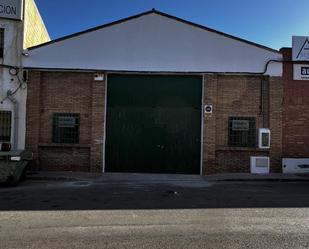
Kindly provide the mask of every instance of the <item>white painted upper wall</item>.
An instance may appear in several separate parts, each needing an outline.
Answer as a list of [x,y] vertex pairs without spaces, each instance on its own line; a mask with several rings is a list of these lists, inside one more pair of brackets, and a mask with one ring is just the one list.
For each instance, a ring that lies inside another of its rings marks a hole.
[[[25,145],[25,132],[26,124],[25,126],[26,114],[26,98],[27,90],[22,88],[19,89],[14,96],[13,96],[16,102],[15,106],[10,100],[6,98],[8,90],[13,91],[19,87],[19,82],[17,77],[10,74],[9,68],[0,66],[0,111],[12,111],[12,117],[11,140],[14,149],[24,149]],[[4,19],[0,19],[0,28],[4,28],[4,58],[0,58],[0,64],[9,65],[20,68],[21,66],[21,58],[23,35],[23,22],[19,21]],[[22,78],[20,73],[20,78]]]
[[[153,12],[110,26],[76,36],[30,50],[30,56],[22,58],[24,67],[35,68],[70,69],[110,70],[123,71],[162,72],[216,72],[239,73],[260,73],[264,71],[266,63],[270,60],[282,60],[282,55],[278,52],[272,51],[213,32],[164,16],[154,12]],[[282,76],[282,63],[271,63],[266,74],[273,76]]]

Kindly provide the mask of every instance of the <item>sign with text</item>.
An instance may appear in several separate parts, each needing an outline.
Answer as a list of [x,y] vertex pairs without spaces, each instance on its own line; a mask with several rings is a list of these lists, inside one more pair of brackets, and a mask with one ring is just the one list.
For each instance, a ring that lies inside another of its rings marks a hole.
[[235,131],[248,131],[249,129],[249,120],[233,120],[232,123],[232,130]]
[[0,0],[0,18],[4,18],[18,20],[22,20],[22,12],[23,7],[22,4],[23,0]]
[[293,61],[309,61],[309,37],[303,36],[293,36],[292,41],[293,45],[292,54]]
[[74,117],[73,117],[62,116],[58,117],[58,127],[63,128],[74,128],[76,125],[76,118]]
[[294,64],[293,75],[294,75],[293,78],[295,80],[309,80],[309,64],[306,65],[302,64]]

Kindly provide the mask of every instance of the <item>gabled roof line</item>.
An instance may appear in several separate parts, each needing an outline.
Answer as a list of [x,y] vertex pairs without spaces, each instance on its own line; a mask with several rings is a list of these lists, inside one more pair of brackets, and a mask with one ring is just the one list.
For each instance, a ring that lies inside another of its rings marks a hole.
[[49,45],[55,43],[72,38],[83,34],[91,32],[108,27],[118,24],[134,19],[138,18],[142,16],[150,14],[156,12],[153,8],[152,10],[145,12],[132,16],[118,20],[113,22],[98,26],[88,29],[75,33],[62,37],[50,41],[45,43],[39,44],[39,45],[28,48],[28,50],[32,50],[37,48]]
[[276,53],[281,54],[279,51],[269,47],[249,41],[220,31],[213,29],[209,28],[205,26],[188,21],[156,10],[152,9],[152,10],[148,11],[135,15],[125,18],[109,23],[92,28],[79,32],[69,35],[35,46],[28,48],[28,50],[32,50],[41,47],[45,46],[65,40],[84,34],[108,27],[118,24],[147,15],[153,13],[181,22],[191,26],[205,30],[214,33],[221,35],[225,37],[245,43],[266,50]]
[[249,41],[245,39],[234,36],[217,30],[209,28],[205,26],[182,19],[178,17],[173,16],[165,13],[154,10],[154,12],[160,15],[176,20],[192,26],[208,31],[214,33],[224,36],[228,38],[242,42],[258,47],[262,49],[269,50],[269,51],[281,54],[278,50],[253,42]]

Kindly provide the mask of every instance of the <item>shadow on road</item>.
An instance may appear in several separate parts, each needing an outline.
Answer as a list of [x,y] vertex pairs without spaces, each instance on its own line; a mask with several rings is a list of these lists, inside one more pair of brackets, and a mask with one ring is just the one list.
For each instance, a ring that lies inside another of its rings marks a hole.
[[229,183],[203,184],[206,186],[190,184],[190,182],[176,183],[168,183],[114,182],[105,183],[93,181],[69,182],[27,181],[14,188],[0,188],[0,211],[37,210],[120,210],[139,209],[196,209],[219,208],[254,208],[258,207],[262,208],[291,207],[309,207],[309,183],[303,182],[298,183],[288,182],[245,182],[239,183],[235,182]]

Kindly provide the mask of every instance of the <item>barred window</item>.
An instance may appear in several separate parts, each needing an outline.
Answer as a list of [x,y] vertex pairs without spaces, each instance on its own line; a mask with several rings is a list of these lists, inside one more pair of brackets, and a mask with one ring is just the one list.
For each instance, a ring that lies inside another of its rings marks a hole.
[[256,147],[256,122],[255,118],[251,117],[230,117],[229,120],[229,146],[238,147]]
[[4,54],[4,29],[2,28],[0,28],[0,58],[3,58]]
[[53,142],[56,143],[79,143],[79,133],[80,119],[80,115],[75,113],[55,113],[53,117]]
[[0,111],[0,142],[10,142],[11,140],[11,133],[12,113],[9,111]]

